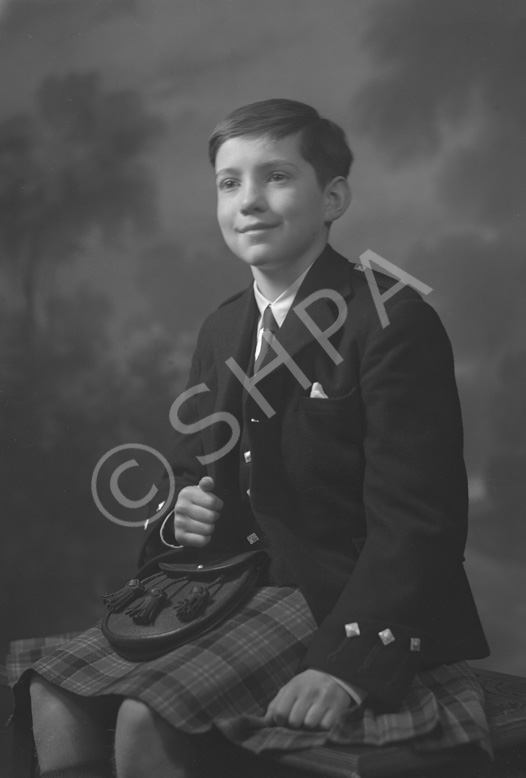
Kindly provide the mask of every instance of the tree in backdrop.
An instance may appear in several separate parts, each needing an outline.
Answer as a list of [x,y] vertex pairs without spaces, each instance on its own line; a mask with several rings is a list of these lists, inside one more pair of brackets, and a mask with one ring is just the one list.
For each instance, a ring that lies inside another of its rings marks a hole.
[[94,597],[112,576],[134,565],[133,551],[141,540],[135,530],[124,530],[103,518],[95,507],[90,490],[90,478],[97,460],[109,449],[121,443],[144,442],[164,450],[168,444],[170,404],[181,387],[177,347],[162,330],[140,320],[128,325],[126,355],[116,354],[110,335],[113,311],[110,299],[84,288],[62,289],[61,272],[81,258],[84,239],[95,232],[101,242],[116,244],[130,229],[144,234],[156,224],[155,188],[144,156],[163,129],[158,119],[146,111],[141,98],[135,91],[105,91],[97,74],[73,75],[45,79],[36,93],[34,112],[9,118],[0,125],[0,258],[8,294],[0,316],[0,349],[3,365],[0,390],[0,428],[4,453],[0,465],[0,477],[5,485],[1,568],[7,586],[2,587],[4,638],[80,627],[98,612]]
[[162,122],[145,111],[141,97],[133,90],[103,91],[99,75],[92,73],[45,78],[37,92],[34,113],[14,116],[0,124],[0,261],[19,296],[19,310],[23,310],[30,338],[45,334],[45,295],[51,290],[60,266],[71,261],[82,248],[82,241],[91,230],[98,229],[103,240],[114,241],[128,224],[140,232],[151,228],[155,217],[155,191],[143,155],[162,131]]

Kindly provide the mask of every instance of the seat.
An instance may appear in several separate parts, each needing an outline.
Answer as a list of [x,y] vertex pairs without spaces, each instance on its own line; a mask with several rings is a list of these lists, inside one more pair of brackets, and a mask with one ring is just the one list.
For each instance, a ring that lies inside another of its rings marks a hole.
[[[468,746],[430,755],[418,754],[408,745],[387,746],[382,748],[323,746],[295,752],[258,758],[230,744],[219,736],[209,738],[201,778],[207,778],[208,773],[215,778],[281,778],[382,778],[450,778],[526,778],[526,678],[478,668],[475,671],[486,694],[486,711],[490,725],[492,743],[496,759],[492,764],[479,749]],[[31,732],[17,725],[3,730],[0,739],[0,774],[6,778],[34,778],[36,770]],[[0,716],[6,720],[12,708],[12,696],[4,669],[0,667]],[[222,765],[219,776],[213,769],[218,764]]]

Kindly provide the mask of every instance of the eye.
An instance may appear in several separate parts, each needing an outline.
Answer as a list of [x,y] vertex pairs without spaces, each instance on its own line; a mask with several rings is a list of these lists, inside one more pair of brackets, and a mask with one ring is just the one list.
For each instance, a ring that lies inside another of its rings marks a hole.
[[280,183],[284,181],[288,180],[288,176],[284,173],[279,171],[275,171],[270,174],[269,179],[271,181]]
[[223,179],[218,182],[218,186],[219,190],[226,191],[234,189],[237,185],[237,180],[229,178],[227,179]]

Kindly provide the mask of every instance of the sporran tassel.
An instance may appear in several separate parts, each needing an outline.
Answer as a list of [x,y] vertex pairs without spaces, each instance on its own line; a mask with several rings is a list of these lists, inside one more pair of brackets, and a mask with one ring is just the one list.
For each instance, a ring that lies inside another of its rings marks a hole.
[[192,588],[189,596],[179,604],[175,606],[179,620],[183,622],[188,622],[200,616],[206,608],[211,599],[210,589],[214,586],[218,586],[220,588],[224,581],[225,576],[221,575],[213,581],[206,585],[197,585]]
[[102,595],[102,599],[107,609],[113,613],[119,612],[139,596],[143,594],[145,590],[144,586],[140,580],[136,578],[128,581],[126,585],[117,591],[112,593]]
[[141,625],[147,625],[152,624],[165,603],[167,598],[163,589],[157,588],[152,588],[137,603],[127,610],[127,614],[130,616],[134,623]]
[[184,622],[188,622],[198,617],[205,609],[210,599],[210,594],[206,586],[198,585],[193,587],[190,594],[177,608],[177,615],[180,621]]

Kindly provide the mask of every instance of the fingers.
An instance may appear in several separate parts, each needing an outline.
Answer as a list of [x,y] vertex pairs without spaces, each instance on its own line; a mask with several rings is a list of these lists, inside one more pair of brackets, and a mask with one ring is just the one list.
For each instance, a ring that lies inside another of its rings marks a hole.
[[223,501],[213,493],[215,486],[214,479],[209,476],[201,478],[197,487],[187,487],[180,492],[188,492],[194,504],[198,504],[208,508],[211,510],[220,511],[223,507]]
[[174,511],[174,527],[175,537],[178,543],[198,547],[203,547],[209,543],[224,502],[212,492],[215,487],[214,480],[208,476],[201,479],[198,486],[189,486],[182,489],[179,494]]
[[284,694],[268,709],[266,719],[268,723],[298,729],[302,728],[309,729],[316,729],[320,728],[321,722],[329,711],[326,703],[319,699],[310,699],[305,695],[298,697],[293,694]]
[[200,480],[198,485],[201,490],[207,492],[212,492],[215,487],[215,483],[213,478],[209,476],[205,476]]
[[180,491],[176,504],[176,511],[180,513],[188,513],[193,518],[200,520],[209,512],[218,514],[223,507],[223,501],[210,490],[214,488],[214,481],[209,477],[205,477],[199,482],[199,486],[187,486]]
[[175,533],[176,541],[182,545],[197,548],[202,548],[209,544],[211,538],[210,536],[206,536],[200,533],[192,533],[185,531],[176,531]]
[[329,676],[319,671],[309,670],[296,676],[287,684],[283,687],[269,705],[265,717],[265,723],[271,725],[285,726],[295,729],[330,729],[344,710],[349,706],[350,700],[349,695]]
[[289,715],[288,723],[290,727],[297,729],[301,728],[310,729],[319,729],[322,719],[329,711],[326,707],[328,703],[320,700],[314,700],[310,703],[298,698],[293,705]]
[[332,726],[336,723],[337,717],[334,710],[328,710],[322,718],[319,724],[320,729],[328,730],[332,728]]
[[176,508],[177,513],[187,518],[189,523],[194,522],[213,525],[219,516],[219,511],[209,507],[199,505],[191,502],[182,501]]

